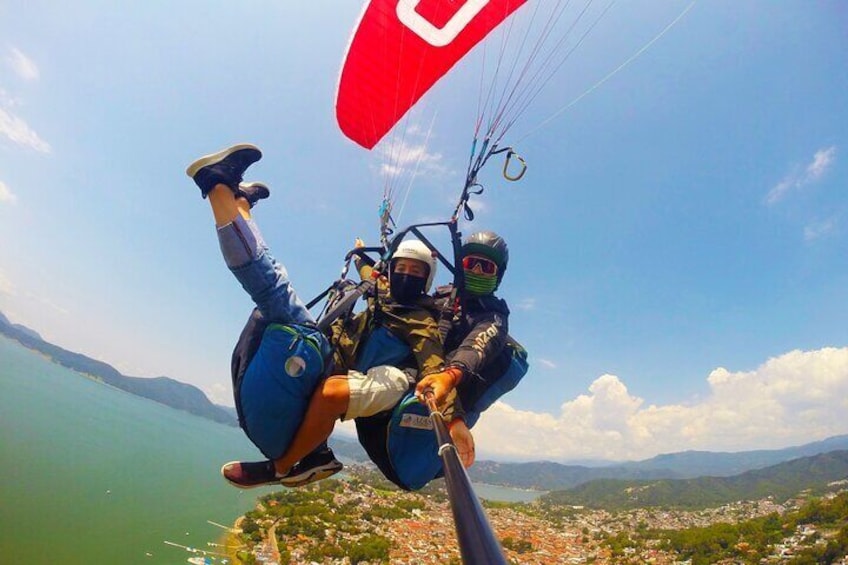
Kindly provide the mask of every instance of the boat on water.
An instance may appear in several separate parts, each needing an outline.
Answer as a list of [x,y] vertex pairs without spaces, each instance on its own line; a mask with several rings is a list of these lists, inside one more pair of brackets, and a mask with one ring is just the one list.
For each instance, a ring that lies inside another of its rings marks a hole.
[[[216,562],[216,558],[207,556],[202,557],[198,556],[188,558],[187,562],[196,565],[210,565]],[[220,560],[220,564],[227,564],[229,559],[222,558]]]

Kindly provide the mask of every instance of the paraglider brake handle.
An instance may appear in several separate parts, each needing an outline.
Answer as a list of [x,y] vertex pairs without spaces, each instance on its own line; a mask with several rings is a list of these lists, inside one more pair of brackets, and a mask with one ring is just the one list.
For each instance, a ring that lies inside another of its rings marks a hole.
[[366,253],[373,253],[382,254],[384,250],[382,247],[357,247],[348,252],[345,257],[345,261],[349,261],[354,256],[356,256],[363,260],[367,265],[372,266],[376,264],[375,260]]

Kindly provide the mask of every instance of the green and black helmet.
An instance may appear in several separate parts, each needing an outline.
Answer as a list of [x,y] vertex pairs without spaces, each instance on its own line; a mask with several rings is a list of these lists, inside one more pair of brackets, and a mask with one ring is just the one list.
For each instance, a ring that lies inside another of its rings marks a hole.
[[471,234],[465,241],[461,249],[463,257],[470,255],[481,255],[493,261],[498,266],[497,281],[499,285],[506,270],[508,264],[509,256],[508,246],[503,238],[493,231],[481,231]]

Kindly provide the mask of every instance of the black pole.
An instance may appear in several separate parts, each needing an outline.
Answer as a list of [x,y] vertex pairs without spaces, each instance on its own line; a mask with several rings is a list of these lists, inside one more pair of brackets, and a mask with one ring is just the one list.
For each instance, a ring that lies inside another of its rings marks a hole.
[[507,561],[479,500],[474,492],[469,478],[459,458],[456,448],[453,444],[441,413],[437,409],[431,397],[428,397],[428,406],[439,446],[439,454],[442,460],[445,480],[454,520],[462,560],[465,565],[507,565]]

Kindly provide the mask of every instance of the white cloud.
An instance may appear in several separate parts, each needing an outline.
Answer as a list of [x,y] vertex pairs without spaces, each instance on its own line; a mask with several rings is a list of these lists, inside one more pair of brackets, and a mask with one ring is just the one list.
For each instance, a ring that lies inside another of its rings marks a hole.
[[768,205],[772,205],[780,201],[790,192],[804,187],[821,179],[832,166],[836,158],[836,146],[820,149],[814,155],[812,160],[804,169],[796,168],[777,183],[768,193],[765,200]]
[[13,97],[6,91],[2,88],[0,88],[0,106],[7,108],[12,108],[16,106],[20,105],[20,100]]
[[437,153],[429,153],[425,144],[418,144],[400,143],[393,147],[389,147],[382,151],[383,158],[390,158],[401,167],[408,167],[420,162],[423,163],[432,163],[440,161],[442,157]]
[[538,358],[537,363],[549,369],[555,369],[557,366],[554,362],[547,359],[539,359]]
[[232,389],[232,386],[228,384],[215,383],[210,386],[203,389],[204,392],[212,403],[225,406],[233,406],[234,404]]
[[36,303],[47,307],[57,313],[66,316],[70,314],[70,311],[66,308],[58,304],[54,303],[51,299],[40,296],[28,291],[26,291],[24,295],[26,299],[30,300]]
[[518,310],[527,311],[535,309],[536,303],[536,298],[523,298],[515,304],[513,307]]
[[17,144],[26,147],[45,153],[51,153],[51,146],[39,136],[23,119],[8,112],[0,107],[0,135],[4,135]]
[[7,203],[13,204],[16,202],[17,198],[8,187],[7,185],[0,181],[0,204]]
[[804,239],[809,242],[829,236],[835,233],[837,226],[835,218],[831,218],[826,220],[810,224],[804,228]]
[[334,428],[333,434],[338,434],[345,437],[348,441],[352,438],[357,438],[357,433],[354,419],[345,421],[337,421]]
[[[468,204],[474,213],[477,220],[479,220],[492,209],[489,204],[489,201],[485,200],[485,198],[476,197],[472,197]],[[452,207],[456,205],[459,194],[459,184],[456,194],[451,194],[451,198],[448,200]]]
[[766,197],[766,203],[770,205],[775,203],[782,199],[797,183],[796,179],[797,175],[796,173],[791,173],[771,189]]
[[563,403],[559,415],[516,410],[505,402],[498,402],[488,410],[474,429],[481,456],[533,460],[543,459],[562,460],[597,458],[616,460],[648,458],[658,454],[686,450],[734,451],[789,446],[848,432],[848,351],[848,347],[803,351],[796,350],[768,360],[754,371],[733,372],[717,367],[707,378],[711,393],[693,404],[646,405],[644,399],[631,395],[624,383],[615,375],[602,375],[589,388],[588,393]]
[[15,296],[15,290],[14,286],[10,280],[3,274],[5,273],[0,272],[0,294],[5,294],[11,296]]
[[814,156],[813,161],[806,167],[806,179],[811,182],[820,178],[825,174],[835,160],[836,154],[836,146],[831,146],[831,147],[817,151]]
[[442,162],[443,156],[439,153],[428,152],[426,142],[417,143],[403,141],[379,145],[377,150],[381,160],[380,173],[383,177],[394,178],[405,176],[412,177],[427,175],[444,174],[446,169]]
[[13,70],[17,75],[25,80],[37,80],[40,74],[38,68],[34,62],[17,48],[11,48],[11,54],[7,57],[7,61]]

